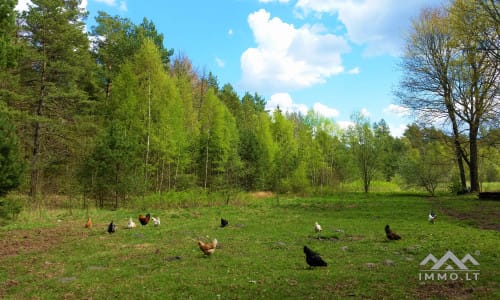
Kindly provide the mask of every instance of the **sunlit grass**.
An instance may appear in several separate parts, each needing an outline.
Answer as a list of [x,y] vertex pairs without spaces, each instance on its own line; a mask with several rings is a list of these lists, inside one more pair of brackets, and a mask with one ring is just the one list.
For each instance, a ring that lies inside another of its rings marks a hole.
[[[498,231],[480,229],[467,221],[448,216],[441,209],[455,208],[461,210],[476,209],[479,202],[467,197],[429,197],[416,194],[358,193],[344,193],[334,197],[261,199],[240,205],[137,210],[127,208],[114,211],[92,209],[88,210],[95,226],[89,230],[82,228],[88,211],[75,209],[45,210],[41,213],[24,211],[15,222],[0,230],[1,240],[11,239],[10,246],[19,246],[20,254],[0,257],[0,298],[7,299],[90,299],[120,298],[125,299],[296,299],[375,298],[379,299],[428,298],[498,298],[500,236]],[[430,252],[440,258],[449,249],[461,258],[468,252],[480,262],[480,281],[424,282],[418,280],[419,264]],[[124,229],[128,218],[147,212],[161,217],[161,227],[147,226],[130,230]],[[330,266],[309,270],[301,249],[305,245],[320,253]],[[221,247],[210,257],[205,257],[195,244],[198,239],[209,240],[218,238]],[[404,238],[396,242],[387,241],[383,229],[387,223]],[[433,225],[426,222],[430,206],[438,213],[438,222]],[[117,233],[110,235],[105,231],[110,219],[118,223]],[[319,240],[313,230],[315,220],[324,227]],[[228,228],[219,228],[220,216],[230,221]],[[498,202],[488,202],[487,210],[498,210]]]

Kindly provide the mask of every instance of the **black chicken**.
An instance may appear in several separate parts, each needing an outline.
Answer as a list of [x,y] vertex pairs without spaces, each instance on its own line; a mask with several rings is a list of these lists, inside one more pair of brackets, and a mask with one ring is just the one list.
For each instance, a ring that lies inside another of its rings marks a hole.
[[221,219],[221,227],[226,227],[228,225],[228,221],[226,219],[222,218]]
[[108,229],[107,230],[109,234],[111,234],[115,232],[116,228],[116,226],[112,220],[111,222],[108,226]]
[[306,260],[307,264],[311,267],[314,267],[327,266],[327,263],[321,258],[319,254],[313,251],[306,246],[304,246],[303,250],[306,256]]
[[402,237],[392,231],[389,226],[390,225],[386,225],[385,228],[386,235],[389,240],[400,240],[401,238]]

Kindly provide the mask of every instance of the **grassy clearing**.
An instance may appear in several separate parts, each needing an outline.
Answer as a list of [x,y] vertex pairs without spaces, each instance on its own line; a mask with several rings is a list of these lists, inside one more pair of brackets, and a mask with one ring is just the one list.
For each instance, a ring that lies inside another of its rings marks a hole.
[[[425,298],[443,299],[470,298],[499,299],[499,261],[500,235],[498,231],[479,228],[476,212],[468,219],[449,214],[452,210],[466,217],[469,210],[482,210],[485,214],[479,218],[495,217],[499,210],[499,202],[479,202],[466,197],[442,197],[430,198],[418,195],[350,193],[328,198],[300,198],[286,199],[266,198],[242,205],[151,210],[151,214],[161,216],[161,227],[147,226],[130,230],[124,229],[129,216],[134,217],[146,211],[124,210],[113,211],[90,210],[94,225],[89,231],[83,228],[86,212],[82,210],[55,210],[22,214],[18,219],[0,230],[0,298],[9,299],[102,299],[109,298],[132,299],[298,299],[373,298],[382,299]],[[479,261],[480,280],[419,281],[419,263],[431,252],[439,259],[449,249],[460,258],[469,253]],[[308,269],[301,249],[305,245],[320,253],[329,264],[327,268]],[[204,257],[196,244],[197,239],[210,240],[215,237],[221,245],[211,257]],[[404,238],[395,242],[387,242],[383,229],[387,223]],[[438,222],[433,225],[426,222],[430,206],[438,213]],[[112,218],[119,225],[114,235],[106,234],[106,226]],[[319,240],[313,230],[315,220],[324,226]],[[229,220],[229,228],[219,228],[221,215]]]

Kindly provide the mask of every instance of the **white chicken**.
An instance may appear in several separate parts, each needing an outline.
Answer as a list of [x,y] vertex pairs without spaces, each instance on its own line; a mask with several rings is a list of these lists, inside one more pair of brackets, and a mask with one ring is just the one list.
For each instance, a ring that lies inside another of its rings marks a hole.
[[159,226],[160,224],[160,217],[152,217],[153,222],[154,226]]
[[437,215],[431,210],[429,214],[428,219],[430,223],[434,224],[435,220],[437,219]]
[[137,226],[135,222],[133,221],[131,217],[130,216],[127,226],[128,230],[129,229],[135,228]]
[[319,234],[322,230],[322,228],[320,224],[317,223],[319,222],[315,222],[314,229],[317,234],[318,234],[318,238],[319,238]]

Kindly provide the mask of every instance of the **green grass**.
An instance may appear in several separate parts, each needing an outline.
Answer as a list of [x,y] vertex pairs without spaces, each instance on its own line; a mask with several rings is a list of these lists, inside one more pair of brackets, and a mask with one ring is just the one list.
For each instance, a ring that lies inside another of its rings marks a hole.
[[[89,231],[83,228],[86,212],[82,210],[49,210],[38,212],[23,212],[16,221],[0,229],[2,245],[0,260],[0,298],[7,299],[144,299],[312,299],[361,298],[392,299],[416,298],[453,299],[499,299],[499,263],[500,235],[498,231],[479,228],[482,224],[474,219],[480,217],[474,212],[483,210],[487,218],[498,212],[500,202],[476,201],[469,197],[429,197],[412,194],[375,194],[348,193],[326,198],[279,198],[259,199],[244,205],[180,208],[149,211],[162,217],[161,227],[147,226],[130,230],[123,229],[130,215],[134,218],[145,211],[125,210],[112,211],[90,210],[94,225]],[[480,264],[480,280],[460,281],[419,281],[419,263],[430,253],[439,259],[448,249],[461,258],[469,252]],[[301,249],[305,245],[320,253],[329,265],[325,268],[308,269]],[[209,240],[218,238],[221,247],[210,257],[204,257],[196,244],[197,239]],[[383,228],[387,224],[404,237],[401,241],[390,242],[386,240]],[[430,206],[438,213],[438,221],[433,225],[426,222]],[[106,234],[106,226],[112,218],[119,226],[114,235]],[[323,226],[322,239],[317,239],[312,227],[316,220]],[[218,228],[221,215],[230,221],[229,228]],[[466,219],[467,211],[474,211],[471,219]]]

